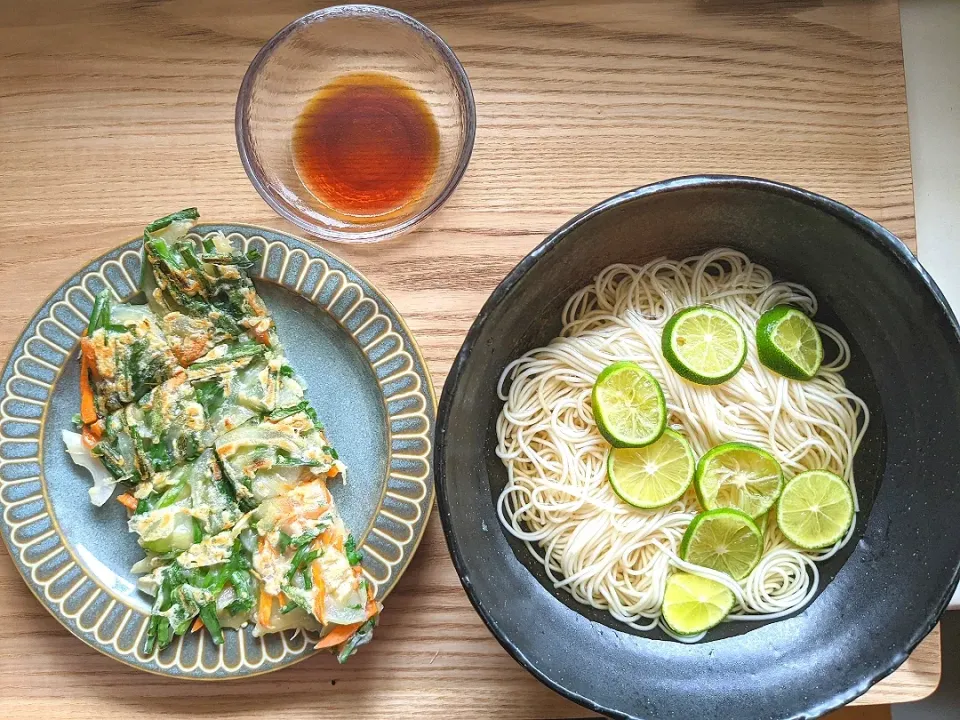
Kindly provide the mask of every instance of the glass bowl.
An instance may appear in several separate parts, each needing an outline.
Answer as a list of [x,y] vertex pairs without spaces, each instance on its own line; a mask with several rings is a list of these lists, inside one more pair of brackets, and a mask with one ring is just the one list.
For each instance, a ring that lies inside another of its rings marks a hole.
[[[459,60],[442,39],[418,21],[398,11],[373,5],[342,5],[312,12],[284,27],[258,53],[245,74],[239,93],[235,117],[238,148],[244,168],[257,191],[274,210],[315,237],[338,242],[365,243],[382,241],[411,230],[438,209],[448,199],[465,172],[473,148],[476,126],[475,106],[469,80]],[[362,217],[341,214],[316,197],[306,188],[296,169],[292,148],[292,135],[300,113],[317,92],[342,75],[360,72],[377,72],[396,77],[414,89],[433,113],[439,137],[437,167],[422,192],[399,209],[382,216]]]

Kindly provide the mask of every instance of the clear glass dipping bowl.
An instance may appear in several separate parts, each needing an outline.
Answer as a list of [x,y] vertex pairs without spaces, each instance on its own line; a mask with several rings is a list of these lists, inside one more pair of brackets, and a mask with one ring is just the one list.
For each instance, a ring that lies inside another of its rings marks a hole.
[[[343,5],[315,11],[284,27],[259,51],[245,74],[238,97],[235,120],[238,148],[246,173],[261,196],[278,213],[311,234],[326,240],[350,243],[378,242],[410,231],[438,209],[452,193],[466,170],[472,151],[476,128],[475,106],[469,80],[459,60],[442,39],[418,21],[398,11],[374,5]],[[305,187],[294,166],[291,140],[296,120],[309,100],[336,77],[352,72],[382,72],[399,78],[417,91],[433,112],[439,133],[439,156],[436,171],[420,197],[382,219],[368,218],[356,222],[331,210]]]

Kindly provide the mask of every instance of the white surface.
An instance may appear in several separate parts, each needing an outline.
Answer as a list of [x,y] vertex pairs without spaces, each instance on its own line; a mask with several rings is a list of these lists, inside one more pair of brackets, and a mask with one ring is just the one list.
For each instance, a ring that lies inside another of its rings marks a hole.
[[[901,0],[901,20],[915,201],[918,251],[920,260],[936,281],[956,312],[960,315],[960,3],[952,0]],[[960,589],[951,601],[951,608],[960,609]]]

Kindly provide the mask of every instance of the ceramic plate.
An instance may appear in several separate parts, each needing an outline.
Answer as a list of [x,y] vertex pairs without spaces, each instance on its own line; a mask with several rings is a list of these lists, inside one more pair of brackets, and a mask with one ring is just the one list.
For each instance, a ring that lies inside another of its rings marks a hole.
[[[262,673],[290,665],[312,654],[316,635],[288,632],[254,638],[251,629],[225,632],[225,643],[217,648],[206,633],[188,633],[163,650],[147,655],[142,648],[151,599],[138,591],[129,568],[142,555],[133,535],[127,532],[125,508],[112,501],[97,509],[88,501],[89,475],[70,461],[59,435],[79,409],[78,339],[87,323],[94,295],[108,285],[121,300],[136,296],[141,260],[139,238],[95,260],[61,286],[36,313],[12,350],[0,383],[0,530],[17,568],[42,604],[77,637],[104,653],[130,665],[164,675],[204,679],[221,679]],[[434,496],[431,447],[435,418],[435,399],[426,366],[411,334],[394,308],[363,276],[341,260],[288,234],[250,226],[205,224],[193,228],[194,239],[219,230],[241,249],[258,248],[264,256],[250,272],[276,321],[289,358],[308,383],[308,394],[348,469],[348,484],[332,483],[330,489],[349,529],[363,538],[364,572],[382,601],[394,587],[419,544]]]

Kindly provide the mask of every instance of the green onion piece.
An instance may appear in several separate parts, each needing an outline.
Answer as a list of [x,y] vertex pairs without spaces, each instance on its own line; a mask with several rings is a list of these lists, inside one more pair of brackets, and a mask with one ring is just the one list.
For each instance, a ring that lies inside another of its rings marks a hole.
[[155,647],[159,619],[159,616],[153,615],[150,619],[146,635],[144,646],[144,653],[148,655],[152,653]]
[[253,607],[255,603],[253,582],[249,573],[244,571],[235,571],[230,574],[230,582],[235,592],[236,598],[233,602],[228,605],[226,609],[232,616],[242,612],[249,612]]
[[278,408],[272,412],[268,416],[270,420],[279,420],[296,414],[305,411],[308,406],[308,402],[304,400],[296,405],[282,408]]
[[291,561],[291,566],[286,577],[288,584],[292,582],[294,576],[303,566],[308,565],[319,557],[319,551],[308,551],[309,545],[303,545],[297,551]]
[[185,477],[174,486],[165,491],[156,504],[155,509],[165,508],[171,505],[177,501],[187,487],[187,478]]
[[358,551],[356,546],[356,542],[351,532],[348,536],[345,542],[344,548],[347,559],[351,566],[359,565],[363,561],[363,556],[362,552]]
[[324,424],[320,421],[314,408],[309,405],[304,411],[313,423],[316,429],[322,432],[324,429]]
[[172,639],[171,632],[172,629],[169,622],[166,618],[162,617],[158,621],[157,640],[161,648],[166,647]]
[[96,295],[87,330],[88,336],[104,325],[109,323],[111,298],[110,290],[105,288]]
[[153,502],[148,498],[140,499],[134,514],[136,515],[143,514],[150,511],[154,509]]
[[152,233],[167,227],[175,221],[186,220],[195,220],[199,218],[199,213],[197,207],[184,209],[153,221],[144,229],[148,233]]
[[200,617],[204,625],[210,633],[213,640],[216,645],[222,645],[224,641],[222,630],[216,612],[216,607],[214,603],[210,603],[200,608]]
[[250,342],[245,342],[238,345],[221,357],[209,360],[196,362],[191,365],[191,369],[198,369],[206,367],[215,366],[246,358],[252,358],[263,354],[266,350],[265,346]]

